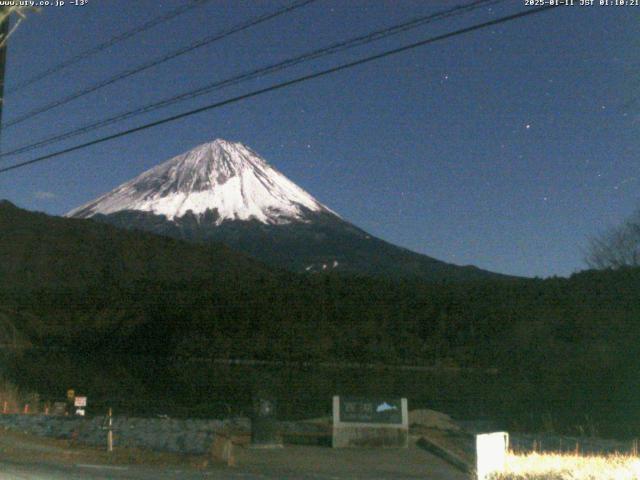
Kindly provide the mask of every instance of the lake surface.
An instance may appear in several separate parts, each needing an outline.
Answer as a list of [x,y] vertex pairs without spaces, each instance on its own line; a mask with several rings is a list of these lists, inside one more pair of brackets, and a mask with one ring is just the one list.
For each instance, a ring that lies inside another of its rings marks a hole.
[[636,422],[590,398],[584,398],[582,403],[570,402],[563,398],[555,398],[542,387],[537,387],[496,372],[456,369],[410,369],[394,367],[365,367],[361,366],[223,363],[219,361],[160,358],[146,355],[76,356],[47,353],[28,355],[12,365],[12,378],[22,378],[22,387],[38,392],[47,401],[63,400],[69,387],[89,398],[88,413],[101,414],[111,407],[116,413],[139,416],[204,417],[251,416],[254,397],[261,395],[277,400],[278,418],[289,420],[330,416],[333,395],[407,397],[410,409],[427,408],[444,412],[459,420],[482,420],[495,428],[525,431],[547,431],[569,433],[594,433],[617,437],[634,436]]

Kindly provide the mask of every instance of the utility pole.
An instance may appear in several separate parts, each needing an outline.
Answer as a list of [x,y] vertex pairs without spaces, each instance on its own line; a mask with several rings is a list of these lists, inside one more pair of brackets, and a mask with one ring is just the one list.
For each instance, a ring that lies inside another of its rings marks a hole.
[[0,82],[0,135],[1,137],[2,119],[2,114],[4,102],[5,64],[6,66],[7,44],[6,40],[9,34],[10,12],[9,7],[5,6],[0,7]]
[[[4,103],[4,94],[5,74],[8,39],[25,17],[25,12],[30,11],[39,12],[39,9],[31,7],[15,7],[1,6],[0,9],[0,138],[2,129],[2,116]],[[10,29],[10,20],[13,13],[19,16],[12,29]],[[1,150],[1,142],[0,147]]]

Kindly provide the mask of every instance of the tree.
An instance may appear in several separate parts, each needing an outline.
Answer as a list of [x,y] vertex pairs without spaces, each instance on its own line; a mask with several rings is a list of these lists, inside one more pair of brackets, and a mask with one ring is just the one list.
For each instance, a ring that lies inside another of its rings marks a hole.
[[636,267],[640,266],[640,209],[638,209],[624,222],[620,225],[590,239],[587,254],[585,261],[591,268],[600,269],[630,267]]

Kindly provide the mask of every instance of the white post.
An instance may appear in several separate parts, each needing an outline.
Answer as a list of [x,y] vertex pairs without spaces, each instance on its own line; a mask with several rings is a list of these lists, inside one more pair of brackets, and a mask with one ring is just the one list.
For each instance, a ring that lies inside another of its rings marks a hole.
[[113,449],[113,442],[112,421],[112,410],[110,407],[108,410],[108,424],[107,445],[107,451],[112,453]]
[[477,480],[488,480],[491,474],[503,472],[506,466],[506,459],[509,442],[509,436],[507,432],[497,432],[493,433],[476,435],[476,460]]

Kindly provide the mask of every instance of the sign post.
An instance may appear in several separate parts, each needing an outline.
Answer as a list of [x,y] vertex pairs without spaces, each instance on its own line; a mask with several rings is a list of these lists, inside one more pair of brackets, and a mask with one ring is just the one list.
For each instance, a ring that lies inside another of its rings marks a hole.
[[261,395],[254,398],[254,409],[251,421],[251,448],[273,448],[282,447],[282,439],[278,430],[277,413],[277,403],[275,399],[267,395]]
[[87,404],[87,397],[85,396],[75,396],[74,399],[75,415],[81,416],[85,416]]
[[379,397],[375,398],[362,398],[333,396],[333,439],[332,444],[334,448],[365,446],[394,447],[407,447],[409,442],[408,423],[408,403],[406,398]]

